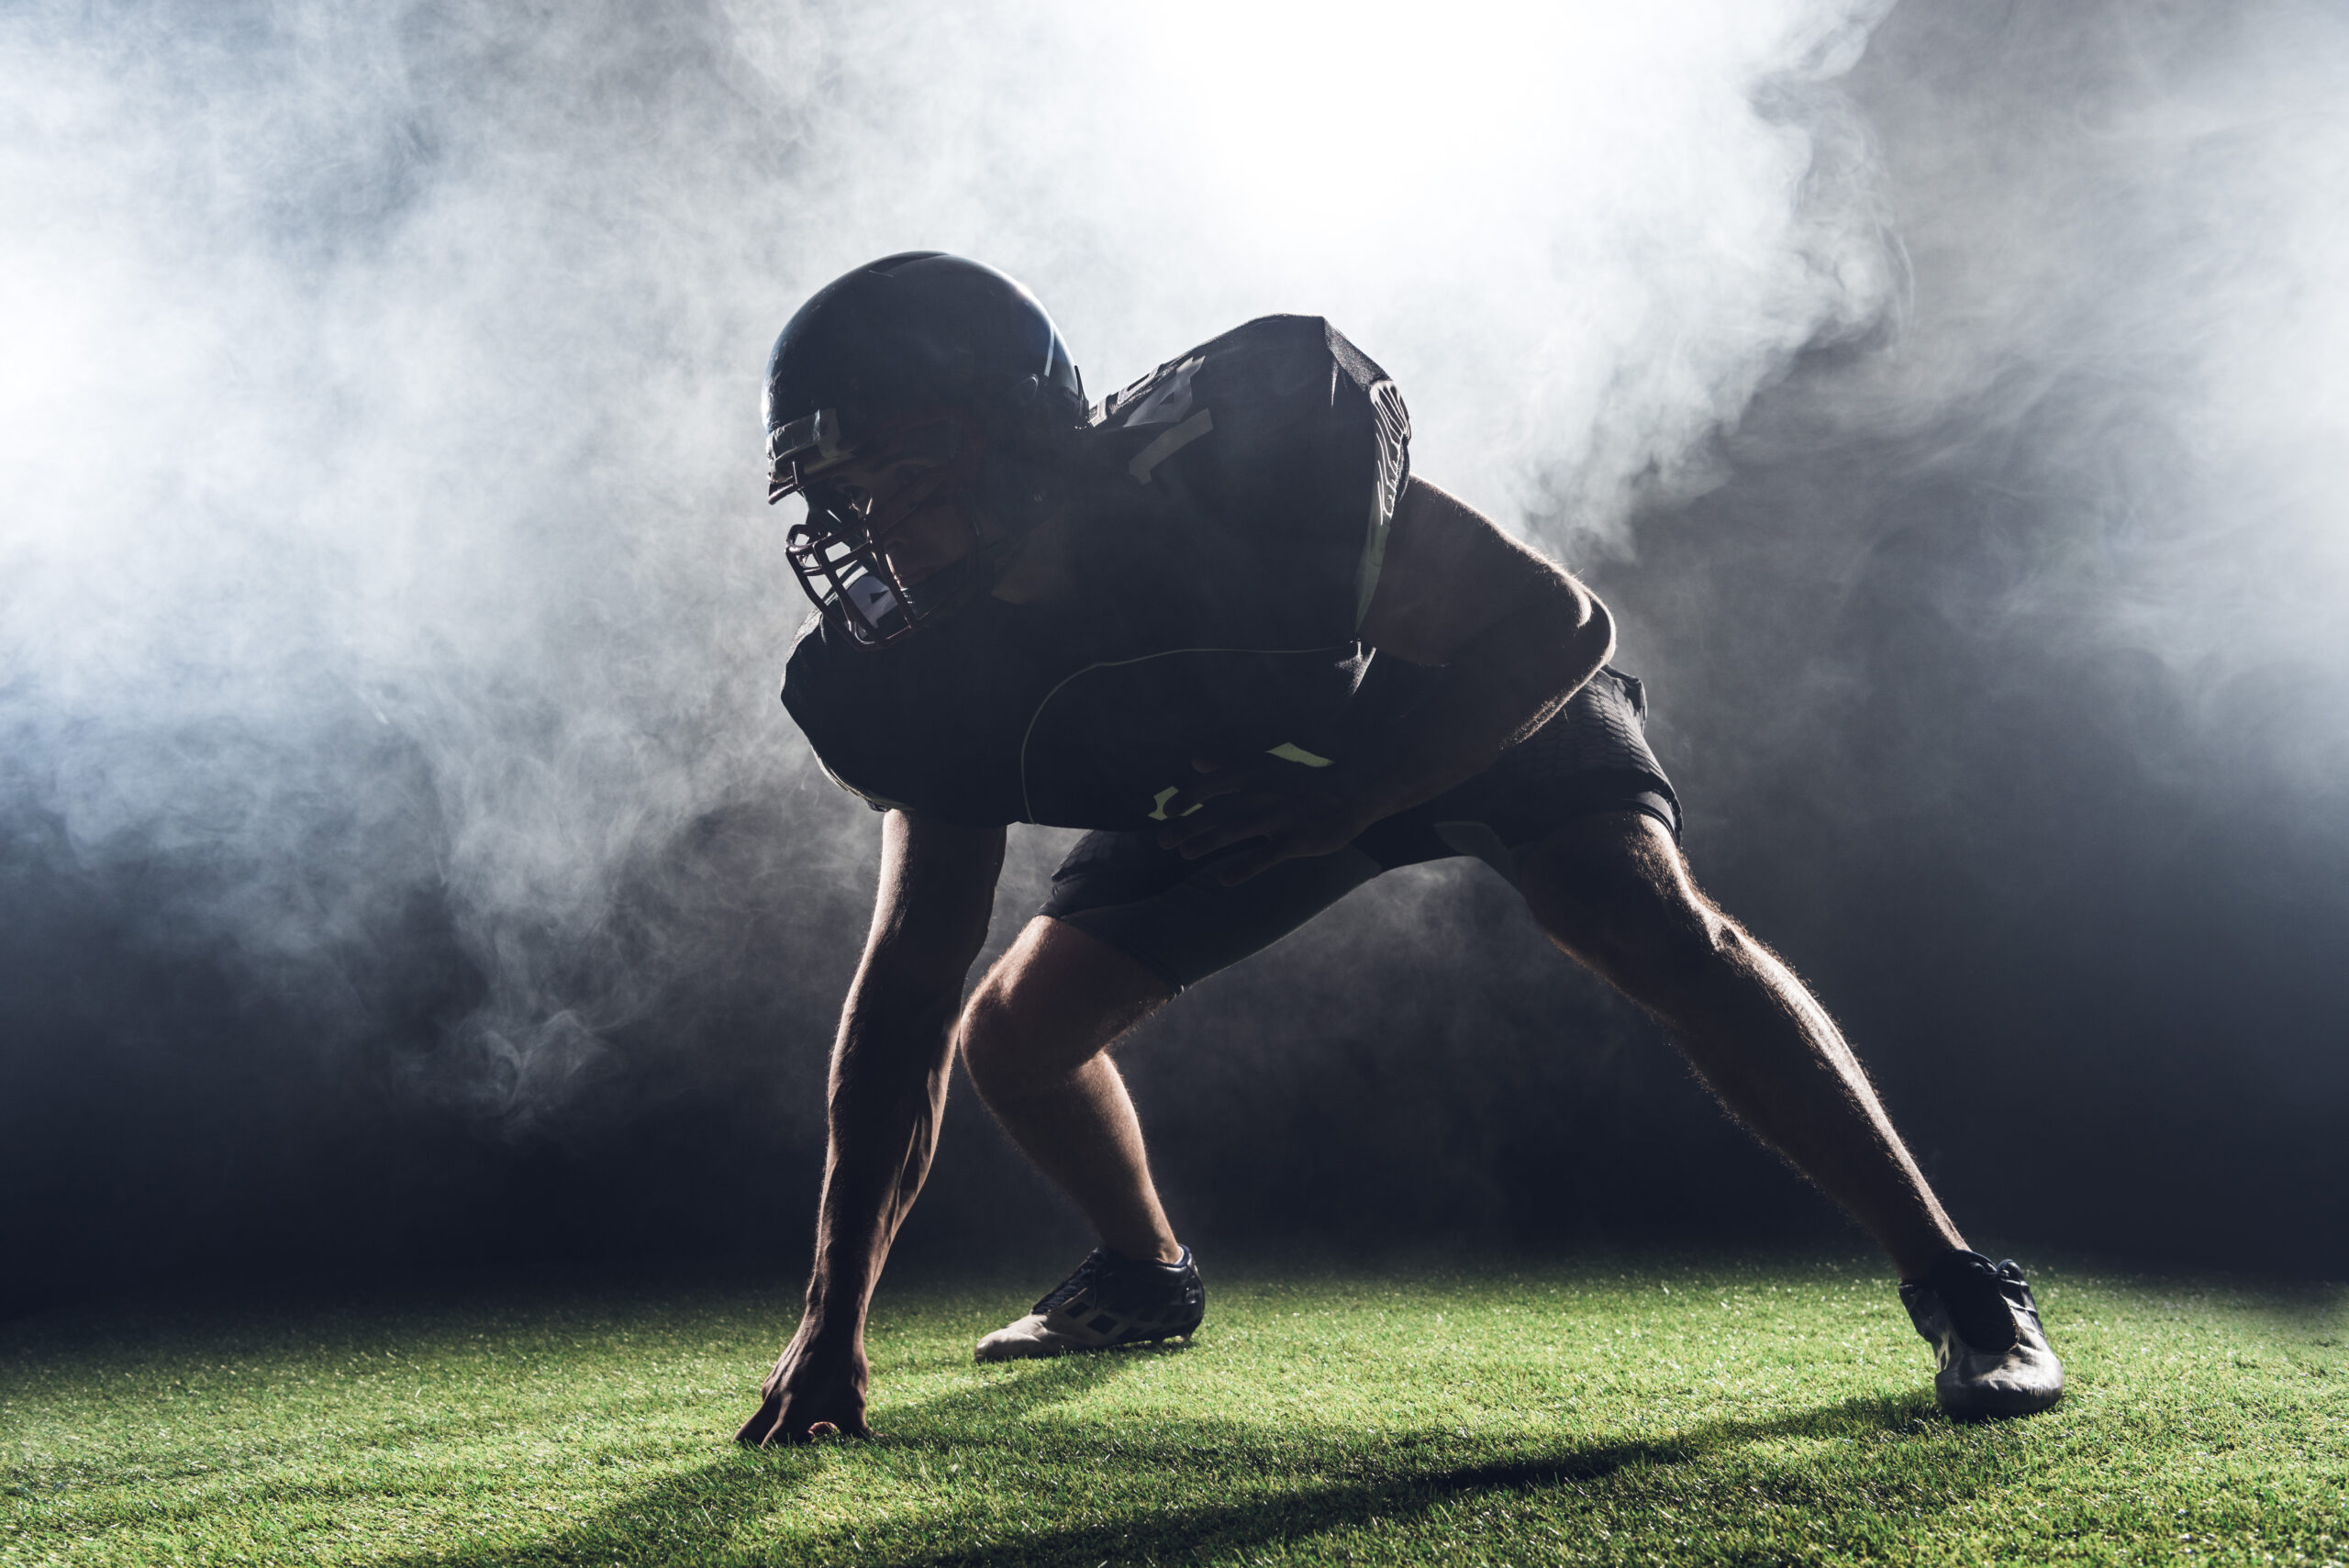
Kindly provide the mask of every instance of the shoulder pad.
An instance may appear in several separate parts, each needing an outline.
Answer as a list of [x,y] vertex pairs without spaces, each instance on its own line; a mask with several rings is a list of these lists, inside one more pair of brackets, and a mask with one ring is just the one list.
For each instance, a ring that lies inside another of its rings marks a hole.
[[1093,425],[1103,457],[1139,483],[1205,509],[1237,535],[1315,555],[1286,563],[1299,584],[1344,584],[1341,595],[1349,626],[1357,625],[1377,580],[1387,525],[1408,474],[1408,417],[1400,394],[1380,367],[1321,317],[1272,316],[1252,320],[1179,356],[1106,400]]
[[1092,423],[1124,428],[1174,423],[1189,409],[1194,378],[1204,372],[1209,380],[1233,391],[1244,387],[1275,402],[1311,401],[1311,392],[1325,391],[1324,405],[1336,395],[1335,378],[1341,375],[1364,390],[1389,378],[1323,317],[1281,314],[1255,318],[1173,359],[1105,400]]

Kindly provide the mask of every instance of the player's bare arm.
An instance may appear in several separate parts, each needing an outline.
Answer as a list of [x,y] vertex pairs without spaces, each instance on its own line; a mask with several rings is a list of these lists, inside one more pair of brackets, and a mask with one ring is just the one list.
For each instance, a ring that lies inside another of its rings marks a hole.
[[746,1444],[796,1440],[820,1429],[869,1436],[864,1418],[868,1369],[863,1345],[866,1310],[889,1247],[928,1174],[942,1117],[952,1051],[952,1028],[968,971],[985,940],[1006,839],[1002,828],[965,828],[895,810],[885,818],[879,889],[867,946],[846,1000],[831,1060],[828,1097],[829,1140],[818,1213],[815,1262],[801,1323],[763,1387],[763,1404],[737,1435]]
[[1482,772],[1512,745],[1544,723],[1605,663],[1614,649],[1612,621],[1600,599],[1564,570],[1510,539],[1474,507],[1414,476],[1396,506],[1378,585],[1363,619],[1361,638],[1386,655],[1443,669],[1442,676],[1371,752],[1327,770],[1305,773],[1277,761],[1217,766],[1169,803],[1161,843],[1196,859],[1253,838],[1264,843],[1219,867],[1220,880],[1233,885],[1289,857],[1327,853],[1351,842],[1367,825],[1426,800]]

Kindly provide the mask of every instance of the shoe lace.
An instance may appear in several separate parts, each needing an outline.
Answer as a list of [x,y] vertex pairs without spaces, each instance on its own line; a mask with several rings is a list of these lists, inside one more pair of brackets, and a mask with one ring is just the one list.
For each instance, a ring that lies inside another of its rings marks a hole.
[[1105,1249],[1096,1247],[1072,1273],[1037,1302],[1030,1310],[1036,1314],[1048,1314],[1089,1287],[1110,1269],[1112,1260]]
[[2036,1319],[2037,1311],[2035,1300],[2024,1271],[2010,1258],[2000,1262],[1998,1271],[2003,1292],[2013,1309],[2032,1315]]
[[1954,1251],[1940,1259],[1929,1279],[1958,1335],[1975,1351],[1999,1353],[2010,1349],[2017,1342],[2018,1329],[2013,1308],[2005,1290],[2009,1282],[1997,1265],[1975,1252]]

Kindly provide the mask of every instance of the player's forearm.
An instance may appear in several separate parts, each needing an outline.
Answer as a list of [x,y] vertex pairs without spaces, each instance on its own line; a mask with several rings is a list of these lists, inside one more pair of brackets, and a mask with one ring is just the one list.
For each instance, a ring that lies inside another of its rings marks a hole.
[[1380,745],[1355,766],[1355,784],[1382,816],[1419,804],[1475,775],[1553,715],[1607,662],[1615,645],[1611,617],[1595,595],[1566,579],[1554,590],[1490,626],[1456,650],[1424,698],[1398,717]]
[[892,1241],[927,1176],[942,1117],[952,1056],[952,1030],[960,992],[934,997],[887,998],[861,980],[850,1004],[833,1061],[829,1098],[829,1139],[804,1333],[852,1343],[862,1334],[867,1306]]

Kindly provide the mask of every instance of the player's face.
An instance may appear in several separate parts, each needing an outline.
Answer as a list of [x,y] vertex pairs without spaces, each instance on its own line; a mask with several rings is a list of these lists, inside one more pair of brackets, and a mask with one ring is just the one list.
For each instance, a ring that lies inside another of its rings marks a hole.
[[841,495],[850,507],[865,519],[876,545],[898,578],[909,587],[967,557],[977,545],[967,503],[957,485],[940,483],[970,434],[942,421],[905,430],[871,454],[860,453],[823,475],[825,485]]
[[968,557],[977,545],[963,501],[959,497],[934,499],[909,514],[877,542],[896,576],[909,588]]

